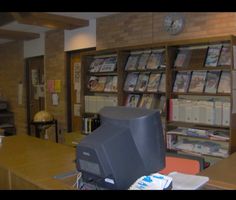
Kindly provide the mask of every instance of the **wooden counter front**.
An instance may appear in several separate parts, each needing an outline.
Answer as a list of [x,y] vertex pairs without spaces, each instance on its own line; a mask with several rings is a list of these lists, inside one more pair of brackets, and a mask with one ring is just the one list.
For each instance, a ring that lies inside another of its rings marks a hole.
[[0,189],[73,189],[72,185],[68,185],[60,179],[55,179],[54,176],[57,175],[75,171],[76,169],[74,159],[75,161],[75,148],[60,144],[50,141],[37,138],[30,136],[8,136],[10,137],[5,137],[0,145]]
[[236,152],[229,156],[229,157],[218,162],[214,165],[204,170],[200,173],[198,174],[200,175],[209,177],[209,181],[206,186],[205,188],[208,189],[226,189],[235,190],[236,188]]

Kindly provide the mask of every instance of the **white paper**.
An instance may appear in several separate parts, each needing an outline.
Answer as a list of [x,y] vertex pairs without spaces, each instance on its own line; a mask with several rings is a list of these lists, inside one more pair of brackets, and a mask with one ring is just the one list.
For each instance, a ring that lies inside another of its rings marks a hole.
[[39,83],[39,73],[37,69],[33,69],[31,70],[31,74],[32,78],[31,76],[32,81],[32,85],[35,86]]
[[74,66],[74,88],[75,90],[79,90],[80,88],[80,75],[81,67],[81,63],[77,62],[79,63],[75,63]]
[[44,97],[44,86],[42,83],[41,85],[37,85],[37,91],[38,97]]
[[58,105],[59,103],[59,97],[57,93],[52,93],[52,105]]
[[209,178],[204,176],[193,175],[176,172],[172,172],[167,176],[172,177],[173,181],[172,182],[172,190],[195,190],[200,188],[209,181]]

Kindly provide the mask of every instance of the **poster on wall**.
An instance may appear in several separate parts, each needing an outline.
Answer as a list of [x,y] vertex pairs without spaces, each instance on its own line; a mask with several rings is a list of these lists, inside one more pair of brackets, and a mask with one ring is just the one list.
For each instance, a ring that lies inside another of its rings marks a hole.
[[32,69],[31,71],[32,81],[32,85],[35,86],[39,83],[39,71],[36,69]]
[[75,63],[74,64],[74,74],[73,72],[74,76],[74,90],[80,90],[80,77],[81,67],[81,63],[79,62]]
[[54,91],[54,80],[48,80],[47,82],[48,88],[48,92],[53,93]]
[[55,80],[54,83],[54,92],[59,93],[61,92],[61,80]]
[[59,97],[57,93],[52,93],[52,105],[58,105],[59,103]]
[[76,90],[75,92],[76,96],[76,101],[75,99],[76,103],[80,103],[80,90]]

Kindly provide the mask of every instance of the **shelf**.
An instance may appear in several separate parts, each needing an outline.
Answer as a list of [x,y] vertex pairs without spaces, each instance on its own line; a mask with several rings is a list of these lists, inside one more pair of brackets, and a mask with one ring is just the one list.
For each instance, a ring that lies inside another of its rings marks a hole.
[[167,122],[167,125],[170,126],[186,127],[191,128],[195,128],[209,130],[229,130],[230,127],[228,126],[221,126],[206,124],[200,124],[200,123],[198,124],[194,123],[182,122],[174,121],[170,121],[172,122]]
[[187,137],[200,139],[205,140],[215,141],[220,142],[229,142],[229,139],[225,140],[216,139],[211,137],[206,136],[208,137],[195,136],[182,134],[174,133],[168,133],[167,131],[167,135],[174,135]]
[[229,156],[222,156],[210,154],[201,153],[192,151],[184,150],[176,148],[168,148],[168,150],[179,151],[181,152],[190,154],[198,156],[208,156],[217,158],[221,158],[222,159],[227,157]]
[[112,92],[98,91],[88,91],[85,95],[99,94],[112,94],[117,95],[117,92]]
[[123,91],[128,94],[128,93],[137,94],[153,94],[162,95],[166,95],[166,93],[164,92],[146,92],[132,91]]
[[88,76],[110,76],[108,75],[113,76],[117,75],[117,73],[116,71],[114,72],[90,72],[89,71]]
[[152,69],[138,70],[125,70],[126,73],[136,72],[139,73],[143,73],[141,72],[148,73],[153,73],[151,72],[160,73],[165,73],[166,69],[167,68],[162,68],[164,69]]
[[178,92],[173,92],[172,95],[190,95],[205,96],[229,96],[230,98],[231,94],[229,93],[207,93],[193,92],[195,93],[191,92],[184,92],[186,93],[182,92],[184,93],[180,92],[182,93]]
[[221,70],[225,70],[229,71],[231,70],[231,66],[221,66],[219,67],[185,67],[173,68],[173,71],[195,71],[199,70],[204,71],[210,71]]

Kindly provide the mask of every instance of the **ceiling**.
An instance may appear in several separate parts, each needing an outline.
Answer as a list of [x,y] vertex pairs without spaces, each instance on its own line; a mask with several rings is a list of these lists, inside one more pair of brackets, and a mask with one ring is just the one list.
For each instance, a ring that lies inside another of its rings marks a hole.
[[[44,13],[42,12],[38,13],[34,13],[30,16],[26,16],[31,12],[25,13],[25,17],[23,13],[11,13],[10,17],[5,17],[5,13],[0,13],[3,14],[4,18],[0,19],[0,22],[2,19],[2,24],[0,24],[0,44],[15,40],[27,40],[36,38],[40,36],[40,34],[53,29],[64,29],[71,30],[75,28],[80,28],[88,26],[89,20],[110,15],[117,14],[117,12],[50,12]],[[48,20],[55,20],[55,14],[57,18],[64,17],[60,21],[56,21],[56,25],[60,25],[59,28],[51,27],[46,25],[45,21],[52,22]],[[25,38],[23,37],[24,33],[29,34],[31,35],[26,35]],[[65,22],[63,25],[59,24],[61,21]],[[48,15],[46,19],[44,15]],[[35,17],[34,21],[31,19]],[[68,28],[68,22],[70,26]],[[82,20],[80,21],[78,23],[78,20]],[[81,21],[83,22],[81,26]],[[13,38],[8,38],[10,36]],[[8,32],[5,31],[10,31]]]

